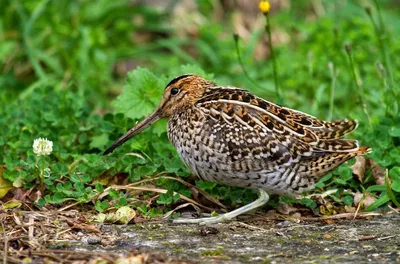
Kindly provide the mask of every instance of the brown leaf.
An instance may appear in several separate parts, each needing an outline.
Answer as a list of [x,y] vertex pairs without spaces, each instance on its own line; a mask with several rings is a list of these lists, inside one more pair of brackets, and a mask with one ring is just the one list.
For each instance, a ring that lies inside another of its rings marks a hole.
[[32,192],[33,188],[32,188],[28,190],[24,190],[20,188],[17,188],[14,193],[14,199],[18,200],[22,202],[25,202],[26,198],[30,196]]
[[325,234],[322,236],[326,239],[331,239],[332,237],[332,235],[330,234]]
[[372,204],[377,200],[375,197],[368,193],[366,193],[366,196],[364,202],[364,206],[365,208],[370,206]]
[[358,205],[360,202],[363,196],[363,194],[359,192],[355,193],[353,201],[355,206],[359,206]]
[[370,194],[368,193],[363,194],[359,192],[357,192],[354,196],[354,205],[357,206],[361,203],[361,208],[365,208],[372,204],[376,201],[376,198]]
[[372,173],[375,183],[379,185],[384,185],[385,183],[385,170],[377,163],[374,160],[370,159],[370,164],[372,171]]
[[353,171],[353,175],[357,176],[358,179],[361,183],[363,179],[364,178],[367,164],[367,159],[363,156],[357,156],[355,157],[356,161],[351,167],[352,171]]

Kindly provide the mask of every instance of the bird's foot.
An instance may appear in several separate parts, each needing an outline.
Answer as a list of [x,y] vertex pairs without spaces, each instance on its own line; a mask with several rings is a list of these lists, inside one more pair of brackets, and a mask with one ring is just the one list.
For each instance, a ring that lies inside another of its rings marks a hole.
[[182,224],[180,223],[193,224],[198,224],[203,225],[219,223],[232,220],[233,219],[239,215],[243,214],[260,207],[267,203],[269,199],[268,195],[264,190],[260,189],[259,192],[259,198],[253,202],[249,204],[239,208],[233,211],[223,214],[217,216],[201,218],[193,219],[176,219],[172,220],[172,223],[177,223]]
[[206,217],[193,219],[185,218],[176,219],[172,220],[172,223],[183,224],[198,224],[202,225],[213,224],[219,223],[232,220],[233,218],[226,214],[221,214],[221,215],[210,217]]

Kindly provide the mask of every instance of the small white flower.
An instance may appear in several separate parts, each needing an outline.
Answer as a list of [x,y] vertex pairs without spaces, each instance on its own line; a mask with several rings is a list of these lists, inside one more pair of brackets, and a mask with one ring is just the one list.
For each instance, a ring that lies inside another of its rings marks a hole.
[[53,146],[53,142],[49,140],[42,138],[37,138],[39,139],[35,139],[33,145],[33,150],[36,155],[41,156],[50,155],[51,151],[52,153]]

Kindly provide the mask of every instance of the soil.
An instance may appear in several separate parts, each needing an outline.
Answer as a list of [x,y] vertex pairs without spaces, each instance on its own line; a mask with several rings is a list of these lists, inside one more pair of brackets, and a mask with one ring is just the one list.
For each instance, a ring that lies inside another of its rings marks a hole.
[[[7,263],[21,263],[24,259],[26,263],[59,263],[114,263],[120,261],[132,261],[119,263],[318,263],[400,263],[400,214],[396,212],[390,214],[354,220],[324,220],[319,219],[307,220],[272,220],[260,215],[255,215],[244,220],[207,226],[175,224],[164,221],[125,225],[107,224],[92,225],[87,223],[83,216],[72,212],[40,214],[36,212],[21,212],[9,214],[9,218],[2,218],[3,234],[7,234],[2,240],[8,247],[0,253],[3,260],[6,256]],[[20,223],[11,229],[11,220]]]
[[[201,227],[194,225],[150,224],[118,227],[122,239],[115,244],[114,250],[124,251],[136,248],[143,252],[163,252],[172,257],[207,263],[211,262],[224,263],[314,263],[389,263],[400,262],[400,215],[396,215],[376,217],[370,220],[345,220],[330,224],[307,222],[294,223],[290,221],[253,225],[236,222],[214,225],[210,227]],[[103,226],[104,230],[115,231],[115,226]]]

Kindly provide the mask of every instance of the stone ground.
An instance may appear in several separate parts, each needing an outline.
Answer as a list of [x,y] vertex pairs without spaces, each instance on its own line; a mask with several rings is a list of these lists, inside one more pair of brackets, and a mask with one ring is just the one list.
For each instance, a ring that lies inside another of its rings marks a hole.
[[195,263],[319,263],[400,263],[400,214],[392,214],[384,216],[378,216],[368,220],[337,220],[329,224],[318,221],[307,222],[303,221],[297,223],[289,221],[272,221],[252,223],[233,222],[203,227],[196,225],[179,225],[168,223],[150,223],[124,226],[108,225],[101,226],[102,233],[117,234],[119,238],[113,245],[105,249],[96,245],[82,244],[73,245],[74,250],[103,250],[122,253],[133,252],[150,252],[165,255],[171,260]]

